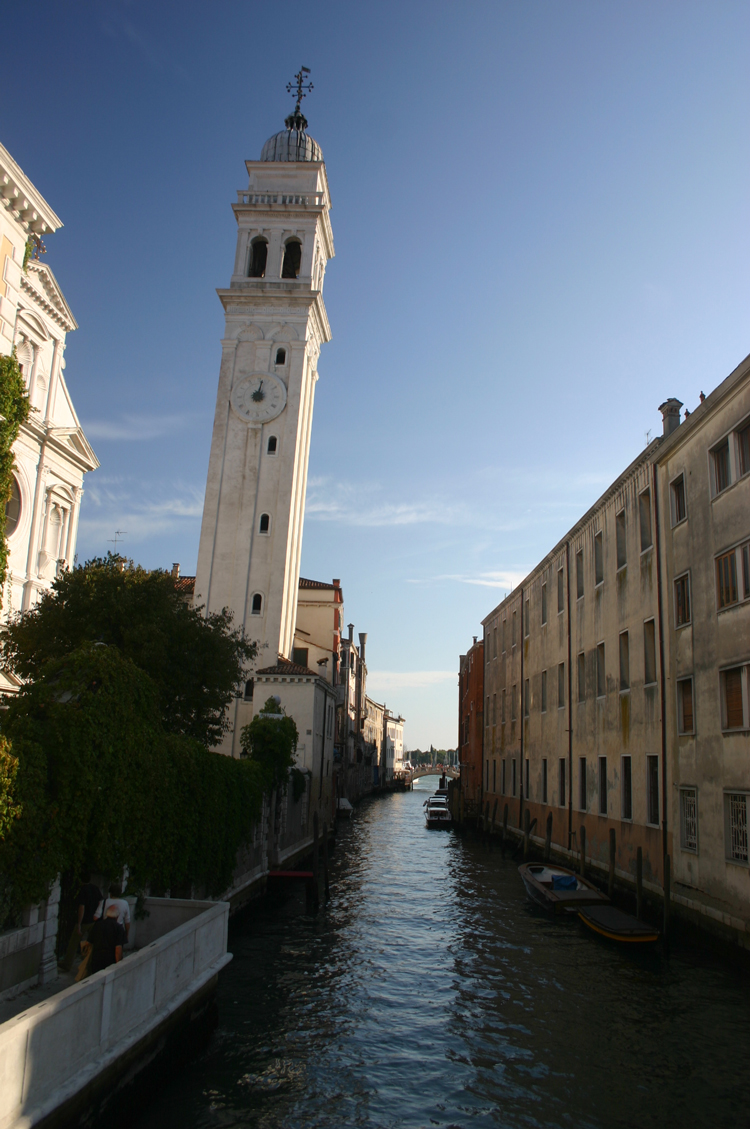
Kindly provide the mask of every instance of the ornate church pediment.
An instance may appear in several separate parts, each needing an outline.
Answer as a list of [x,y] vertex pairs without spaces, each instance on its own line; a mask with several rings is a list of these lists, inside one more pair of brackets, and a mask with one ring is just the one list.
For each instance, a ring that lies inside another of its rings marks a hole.
[[55,320],[67,332],[79,328],[50,267],[45,263],[32,259],[28,264],[27,273],[21,275],[21,287],[23,292],[39,305],[40,309]]

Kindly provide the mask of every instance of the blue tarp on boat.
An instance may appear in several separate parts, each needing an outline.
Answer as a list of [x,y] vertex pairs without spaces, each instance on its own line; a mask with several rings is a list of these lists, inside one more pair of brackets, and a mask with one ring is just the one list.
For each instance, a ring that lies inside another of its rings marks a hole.
[[552,877],[552,886],[553,890],[575,890],[577,887],[577,879],[575,875],[564,875],[554,874]]

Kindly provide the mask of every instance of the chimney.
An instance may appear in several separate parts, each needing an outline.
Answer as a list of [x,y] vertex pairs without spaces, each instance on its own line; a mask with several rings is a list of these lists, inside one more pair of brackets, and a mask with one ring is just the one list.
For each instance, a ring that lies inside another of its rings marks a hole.
[[341,583],[339,578],[335,578],[332,580],[332,584],[334,588],[340,588]]
[[476,645],[477,643],[477,636],[473,636],[473,644]]
[[348,626],[348,639],[351,645],[353,642],[354,624],[350,623]]
[[360,653],[360,658],[361,662],[365,663],[365,651],[367,640],[367,633],[359,633]]
[[683,407],[682,402],[675,398],[670,398],[659,406],[659,410],[662,414],[663,418],[663,436],[667,437],[680,426],[680,409]]

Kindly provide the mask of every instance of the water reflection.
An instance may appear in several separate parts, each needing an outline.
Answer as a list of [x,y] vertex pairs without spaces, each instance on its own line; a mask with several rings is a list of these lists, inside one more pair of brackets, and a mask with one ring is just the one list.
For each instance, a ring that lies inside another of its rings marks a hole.
[[426,777],[413,792],[373,800],[357,809],[352,824],[343,826],[332,862],[332,900],[315,921],[305,917],[301,891],[276,904],[259,903],[229,935],[234,959],[219,981],[220,1026],[209,1048],[165,1088],[139,1121],[139,1129],[252,1126],[277,1129],[345,1127],[508,1126],[733,1126],[747,1123],[750,1019],[747,976],[677,950],[666,963],[658,953],[626,953],[593,938],[576,923],[549,919],[528,904],[514,862],[450,832],[425,830],[421,802],[437,782]]

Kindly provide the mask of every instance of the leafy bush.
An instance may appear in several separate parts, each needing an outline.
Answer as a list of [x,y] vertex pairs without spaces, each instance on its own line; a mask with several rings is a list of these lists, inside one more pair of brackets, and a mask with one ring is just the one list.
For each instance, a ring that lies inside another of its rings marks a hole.
[[22,374],[14,349],[10,355],[0,355],[0,606],[7,571],[6,508],[12,490],[12,475],[15,462],[12,447],[18,435],[21,426],[28,418],[31,408]]

